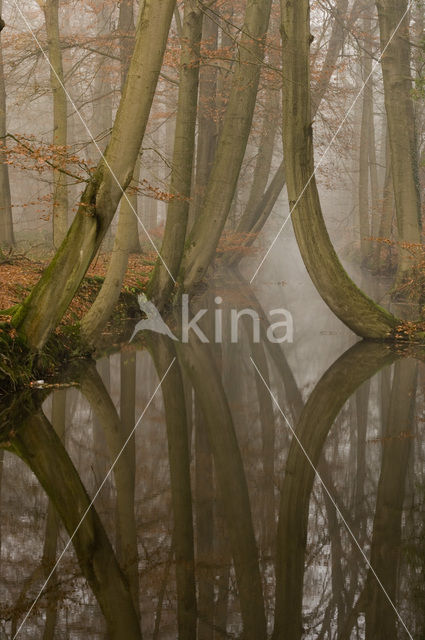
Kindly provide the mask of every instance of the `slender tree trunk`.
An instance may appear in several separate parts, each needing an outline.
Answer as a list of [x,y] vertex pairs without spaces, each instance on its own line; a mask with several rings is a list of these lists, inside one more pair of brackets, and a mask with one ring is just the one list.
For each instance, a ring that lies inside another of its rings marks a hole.
[[[43,5],[47,35],[49,60],[52,67],[50,77],[53,96],[53,145],[64,153],[67,145],[67,97],[64,88],[64,76],[60,38],[59,19],[59,0],[45,0]],[[59,170],[53,170],[54,183],[53,192],[53,242],[55,249],[60,246],[68,230],[68,197],[67,176]]]
[[[119,7],[119,20],[118,27],[120,34],[121,77],[121,85],[123,90],[134,47],[135,37],[134,4],[133,0],[121,0]],[[138,226],[138,220],[133,211],[130,219],[128,221],[129,233],[128,248],[130,253],[141,253],[141,247]],[[138,212],[138,199],[136,195],[132,203],[135,211]],[[133,179],[137,184],[139,181],[139,172],[135,168]]]
[[182,46],[180,65],[178,106],[175,133],[170,192],[174,196],[169,205],[161,254],[167,268],[162,261],[158,260],[149,287],[149,297],[153,299],[159,308],[163,307],[175,285],[170,275],[177,279],[185,243],[189,211],[195,143],[195,134],[198,98],[199,68],[203,13],[198,0],[186,0],[183,25]]
[[206,192],[203,208],[196,220],[190,234],[180,276],[186,290],[190,290],[202,280],[213,258],[231,207],[250,132],[254,112],[264,50],[264,43],[268,28],[271,4],[271,0],[260,3],[255,0],[248,0],[246,10],[244,25],[242,31],[237,67],[234,73],[232,87],[214,162]]
[[[49,586],[48,591],[46,616],[43,636],[43,640],[53,640],[57,621],[58,600],[57,587],[57,576],[55,571],[53,575],[50,575],[56,561],[58,536],[60,520],[53,503],[49,499],[46,523],[42,563],[45,579],[49,578]],[[53,393],[52,408],[52,425],[62,442],[65,436],[66,408],[66,390],[60,390]]]
[[[214,160],[217,142],[217,125],[216,120],[217,102],[217,69],[208,61],[206,65],[201,64],[199,74],[198,128],[196,171],[193,211],[193,217],[196,217],[201,209]],[[206,13],[203,22],[202,45],[207,54],[212,55],[217,51],[218,41],[218,27],[217,20]]]
[[372,249],[371,238],[371,228],[369,202],[369,152],[371,121],[373,114],[372,78],[370,77],[372,69],[372,60],[370,48],[370,39],[372,36],[372,22],[368,6],[363,7],[367,13],[363,21],[363,29],[365,36],[362,43],[363,49],[363,54],[361,60],[362,80],[365,84],[363,95],[362,116],[361,121],[360,140],[358,197],[359,215],[360,241],[362,264],[366,264],[369,259]]
[[53,260],[32,292],[15,314],[12,321],[18,332],[33,349],[41,349],[67,309],[100,245],[114,215],[122,194],[122,189],[126,189],[131,179],[146,127],[167,41],[175,0],[145,0],[139,19],[135,46],[123,95],[115,121],[110,142],[106,151],[106,159],[100,162],[81,199],[81,203],[73,223],[65,239]]
[[198,640],[212,640],[214,633],[214,577],[215,569],[212,565],[214,554],[214,488],[213,461],[204,418],[197,399],[195,399],[195,448],[196,508],[196,555],[198,591]]
[[[7,132],[6,115],[6,94],[2,52],[1,39],[0,37],[0,248],[9,248],[13,246],[15,241],[14,236],[12,212],[10,187],[8,166],[6,163],[6,156],[2,148],[6,145],[6,141],[5,136]],[[0,17],[0,32],[3,28],[4,24]],[[0,0],[0,16],[2,9],[2,1]]]
[[420,244],[420,224],[421,208],[418,181],[417,149],[415,123],[412,96],[412,80],[410,66],[409,20],[410,12],[406,13],[404,20],[399,24],[408,7],[408,0],[376,0],[380,31],[381,47],[386,49],[382,59],[382,69],[384,85],[385,104],[389,133],[398,234],[400,244],[396,285],[401,285],[413,264],[410,252],[402,248],[403,243]]
[[269,89],[267,94],[260,142],[249,195],[243,214],[236,229],[236,233],[249,233],[253,226],[256,220],[256,212],[261,199],[261,195],[265,192],[269,178],[273,155],[275,141],[278,127],[279,109],[279,92],[273,89]]
[[[390,241],[392,237],[392,229],[394,213],[394,193],[392,177],[392,167],[388,133],[387,131],[386,148],[385,174],[382,201],[381,215],[380,220],[378,236],[381,241],[377,243],[375,250],[375,266],[378,272],[385,272],[390,268],[389,249],[388,245],[383,245],[382,241],[386,240]],[[386,256],[385,265],[383,258],[384,254]]]
[[286,0],[281,0],[282,10],[283,64],[283,138],[284,152],[287,163],[287,174],[288,192],[293,225],[299,248],[306,267],[320,295],[339,319],[360,336],[375,339],[387,339],[397,324],[396,318],[368,298],[351,280],[340,263],[329,237],[324,220],[314,175],[313,134],[311,115],[310,76],[310,9],[308,0],[299,0],[296,4]]

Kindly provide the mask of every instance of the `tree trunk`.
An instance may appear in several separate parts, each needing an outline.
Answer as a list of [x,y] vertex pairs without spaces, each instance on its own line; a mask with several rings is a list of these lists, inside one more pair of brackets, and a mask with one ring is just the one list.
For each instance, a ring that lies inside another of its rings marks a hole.
[[170,191],[173,197],[168,207],[164,237],[161,249],[161,255],[164,262],[157,260],[153,276],[149,286],[148,294],[155,302],[159,308],[163,307],[173,288],[174,282],[170,275],[177,279],[185,244],[189,210],[195,145],[195,134],[198,98],[199,67],[203,12],[198,0],[186,0],[184,15],[180,66],[178,107],[175,132]]
[[260,3],[255,0],[248,0],[246,10],[244,25],[242,31],[237,67],[234,73],[232,87],[214,162],[206,192],[203,208],[196,220],[188,240],[188,244],[182,264],[180,277],[186,290],[190,290],[202,280],[213,258],[231,207],[250,132],[254,112],[264,50],[264,44],[270,17],[271,0]]
[[[6,141],[5,136],[7,132],[6,115],[6,93],[1,42],[0,40],[0,248],[8,248],[14,246],[14,236],[9,175],[8,166],[6,163],[6,155],[1,148],[6,145]],[[4,24],[0,17],[0,32],[3,28]],[[2,8],[2,1],[0,0],[0,16]]]
[[[133,0],[121,0],[119,7],[119,20],[118,27],[120,34],[121,79],[121,87],[124,88],[132,53],[134,48],[135,35],[134,12],[134,5]],[[141,246],[139,237],[138,222],[136,215],[132,211],[131,219],[128,220],[129,232],[129,238],[128,245],[129,253],[141,253]],[[138,199],[136,195],[132,203],[134,210],[138,212]],[[139,180],[139,172],[135,169],[133,178],[137,184]]]
[[373,339],[387,339],[399,321],[377,305],[356,287],[341,265],[329,237],[324,220],[314,175],[313,134],[311,115],[310,74],[310,9],[308,0],[299,0],[296,4],[286,0],[281,0],[282,10],[283,64],[283,140],[284,152],[287,163],[287,182],[292,220],[299,248],[306,267],[320,295],[339,319],[360,336]]
[[133,210],[137,205],[137,193],[135,189],[138,182],[137,178],[140,172],[140,162],[138,158],[134,172],[135,179],[126,192],[127,197],[122,196],[117,228],[112,252],[105,279],[99,292],[94,302],[81,321],[81,333],[87,342],[93,342],[107,323],[119,298],[128,265],[129,250],[134,232],[134,220],[138,223]]
[[[67,139],[67,98],[64,86],[64,78],[59,25],[59,0],[46,0],[43,6],[44,10],[48,47],[48,54],[51,67],[50,79],[53,96],[53,145],[58,148],[59,152],[66,153]],[[68,197],[67,176],[59,170],[53,170],[53,246],[58,249],[68,231]]]
[[370,49],[370,39],[372,36],[372,22],[368,5],[363,8],[367,14],[363,21],[363,29],[365,36],[362,42],[363,52],[361,59],[362,80],[365,84],[363,92],[363,97],[360,139],[359,166],[358,198],[360,237],[360,243],[362,264],[365,265],[369,259],[372,249],[371,238],[371,229],[369,203],[369,139],[373,114],[372,78],[370,77],[372,69],[372,59]]
[[122,190],[126,189],[131,179],[146,127],[167,41],[175,0],[145,0],[139,20],[135,46],[124,91],[104,160],[100,162],[81,199],[81,203],[73,223],[63,243],[37,285],[15,314],[12,321],[19,333],[33,349],[41,349],[67,309],[97,251],[114,215],[122,194]]
[[[398,234],[398,243],[407,243],[420,244],[420,223],[421,209],[418,179],[417,152],[414,112],[412,100],[412,80],[410,67],[409,10],[400,26],[401,20],[408,7],[408,0],[376,0],[379,21],[381,48],[387,47],[382,58],[382,69],[384,86],[385,104],[389,133]],[[398,267],[396,285],[401,285],[413,265],[411,254],[400,245],[399,251]],[[397,33],[392,36],[398,27]]]

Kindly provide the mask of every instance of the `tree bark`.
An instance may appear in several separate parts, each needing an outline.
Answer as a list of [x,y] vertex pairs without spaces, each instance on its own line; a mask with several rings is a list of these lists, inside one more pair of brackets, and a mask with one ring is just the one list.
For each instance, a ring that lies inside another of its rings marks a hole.
[[288,192],[293,225],[299,248],[306,267],[320,295],[339,319],[359,336],[372,339],[388,339],[398,323],[397,319],[366,296],[352,281],[343,268],[330,240],[324,220],[314,174],[313,133],[311,115],[310,72],[310,9],[308,0],[299,0],[296,4],[286,0],[281,0],[282,13],[283,63],[283,144],[287,167]]
[[[59,17],[59,0],[45,0],[42,6],[44,11],[48,45],[48,55],[51,66],[50,80],[53,94],[53,145],[57,148],[59,153],[66,153],[67,139],[67,98],[64,86],[64,76],[60,38]],[[54,168],[53,173],[53,246],[58,249],[68,231],[68,198],[67,175]]]
[[67,309],[100,245],[114,215],[122,194],[122,190],[126,189],[131,179],[146,127],[167,41],[175,0],[145,0],[139,20],[135,46],[124,90],[105,157],[99,164],[82,197],[78,212],[64,241],[41,279],[15,314],[12,321],[18,332],[34,350],[41,349]]
[[382,68],[384,87],[385,104],[389,133],[398,235],[399,247],[398,268],[395,286],[401,285],[413,265],[410,252],[402,248],[403,243],[420,244],[420,228],[421,208],[418,177],[417,150],[414,111],[412,99],[412,79],[410,65],[409,18],[409,11],[400,25],[401,20],[408,7],[408,0],[376,0],[380,31],[381,48],[387,47],[382,58]]
[[169,297],[175,283],[170,275],[169,270],[176,281],[177,279],[185,244],[189,212],[195,142],[195,135],[198,99],[199,69],[203,13],[198,0],[186,0],[184,14],[179,82],[179,92],[170,188],[172,199],[168,206],[166,225],[161,250],[163,261],[157,260],[153,276],[148,289],[149,298],[153,299],[158,307],[162,308]]
[[[15,241],[14,236],[11,199],[8,165],[6,163],[6,155],[3,150],[6,144],[5,136],[7,132],[6,115],[6,94],[3,61],[1,41],[0,42],[0,248],[9,248],[13,246]],[[4,23],[0,16],[0,30],[4,29]],[[0,15],[2,8],[2,1],[0,0]]]
[[185,290],[190,290],[201,282],[213,258],[232,203],[250,132],[257,94],[264,51],[264,43],[269,23],[271,0],[260,3],[255,0],[248,0],[239,49],[237,67],[234,73],[232,87],[214,162],[206,192],[203,208],[196,220],[189,237],[186,251],[183,259],[180,277]]

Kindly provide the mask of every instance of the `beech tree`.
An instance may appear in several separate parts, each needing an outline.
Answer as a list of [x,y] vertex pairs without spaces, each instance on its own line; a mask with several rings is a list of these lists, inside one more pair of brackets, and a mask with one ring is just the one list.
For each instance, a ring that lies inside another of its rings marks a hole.
[[82,196],[78,211],[66,237],[49,266],[29,296],[15,312],[11,322],[32,349],[41,349],[67,309],[101,243],[114,215],[123,192],[130,182],[145,130],[161,66],[174,7],[176,0],[146,0],[139,17],[134,50],[123,94],[105,155],[99,163]]
[[286,171],[288,193],[293,226],[303,261],[320,295],[339,319],[358,335],[365,338],[388,339],[399,322],[394,316],[376,304],[355,285],[342,266],[332,244],[324,221],[314,173],[313,132],[311,113],[310,68],[310,0],[300,0],[295,4],[288,0],[281,0],[282,15],[283,65],[283,138],[284,154],[287,162]]

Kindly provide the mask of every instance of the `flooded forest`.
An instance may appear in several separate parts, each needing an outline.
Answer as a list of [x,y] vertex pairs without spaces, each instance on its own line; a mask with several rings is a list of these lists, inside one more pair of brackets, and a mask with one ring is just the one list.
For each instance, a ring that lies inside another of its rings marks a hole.
[[425,184],[425,0],[0,0],[0,640],[425,640]]

